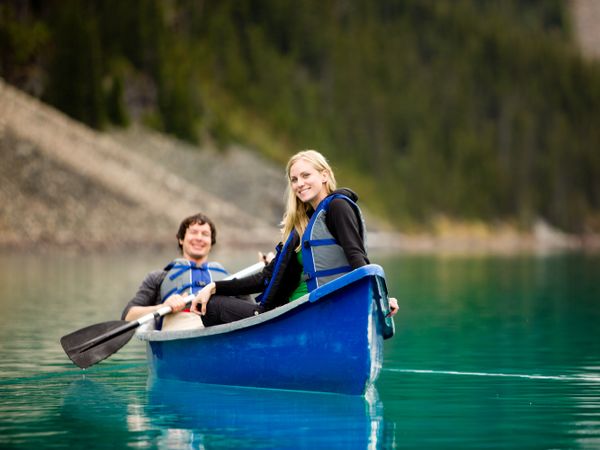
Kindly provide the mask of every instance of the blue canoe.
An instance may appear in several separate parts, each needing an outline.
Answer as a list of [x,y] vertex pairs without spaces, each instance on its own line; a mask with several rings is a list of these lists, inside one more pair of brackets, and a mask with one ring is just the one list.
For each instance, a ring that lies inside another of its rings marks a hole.
[[138,337],[147,342],[150,370],[153,375],[162,378],[213,384],[363,395],[378,377],[383,361],[383,340],[394,336],[393,319],[385,317],[389,311],[387,291],[383,269],[377,265],[371,264],[355,270],[315,290],[308,295],[288,304],[262,314],[235,322],[201,329],[162,331],[149,330],[138,333]]

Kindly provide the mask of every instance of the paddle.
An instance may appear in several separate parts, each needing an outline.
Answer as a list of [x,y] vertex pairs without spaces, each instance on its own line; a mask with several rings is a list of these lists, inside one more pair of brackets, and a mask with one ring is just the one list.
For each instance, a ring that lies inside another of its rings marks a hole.
[[[156,311],[145,315],[135,321],[125,321],[121,320],[99,323],[81,329],[62,337],[60,342],[68,357],[78,366],[84,369],[105,359],[115,353],[129,341],[138,327],[153,320],[171,313],[171,306],[163,306]],[[226,279],[241,278],[258,272],[265,266],[264,262],[259,262],[227,277]],[[196,295],[188,295],[185,299],[189,307]]]

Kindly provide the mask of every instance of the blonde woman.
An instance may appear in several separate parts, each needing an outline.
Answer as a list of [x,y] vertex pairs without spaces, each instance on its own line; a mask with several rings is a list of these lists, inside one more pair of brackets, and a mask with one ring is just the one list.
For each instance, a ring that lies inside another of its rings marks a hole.
[[[354,269],[369,264],[365,246],[365,231],[362,216],[356,203],[358,196],[349,189],[336,189],[336,182],[334,174],[326,159],[316,150],[306,150],[298,153],[289,160],[286,171],[288,181],[286,210],[282,222],[282,242],[278,245],[276,257],[258,274],[244,278],[210,283],[199,292],[191,307],[191,311],[201,316],[205,326],[227,323],[264,312],[297,299],[326,283]],[[261,293],[256,304],[245,302],[233,296]],[[391,315],[398,311],[397,300],[390,298]]]

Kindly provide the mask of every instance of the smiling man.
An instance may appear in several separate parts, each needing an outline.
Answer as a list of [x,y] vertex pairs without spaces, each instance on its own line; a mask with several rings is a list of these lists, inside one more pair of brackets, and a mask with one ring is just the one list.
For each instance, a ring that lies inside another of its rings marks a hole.
[[122,319],[130,321],[135,320],[146,314],[154,312],[164,305],[170,306],[174,313],[182,311],[185,307],[184,296],[191,292],[195,293],[204,286],[213,281],[221,280],[228,274],[221,264],[208,261],[209,254],[216,241],[216,229],[213,222],[205,215],[198,213],[183,220],[176,235],[181,253],[181,257],[171,262],[162,270],[150,272],[143,281],[136,294],[128,303],[122,313]]
[[215,243],[216,231],[214,225],[207,217],[198,214],[184,220],[180,226],[177,236],[182,255],[186,259],[192,261],[199,265],[206,263],[213,244]]

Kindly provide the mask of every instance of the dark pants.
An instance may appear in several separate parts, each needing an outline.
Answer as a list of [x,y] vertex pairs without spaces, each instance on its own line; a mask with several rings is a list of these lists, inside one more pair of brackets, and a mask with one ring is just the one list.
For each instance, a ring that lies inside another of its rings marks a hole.
[[249,297],[234,297],[217,295],[213,295],[207,304],[206,309],[206,314],[201,316],[203,323],[206,327],[216,325],[232,322],[258,314],[262,312],[262,308],[254,300]]

